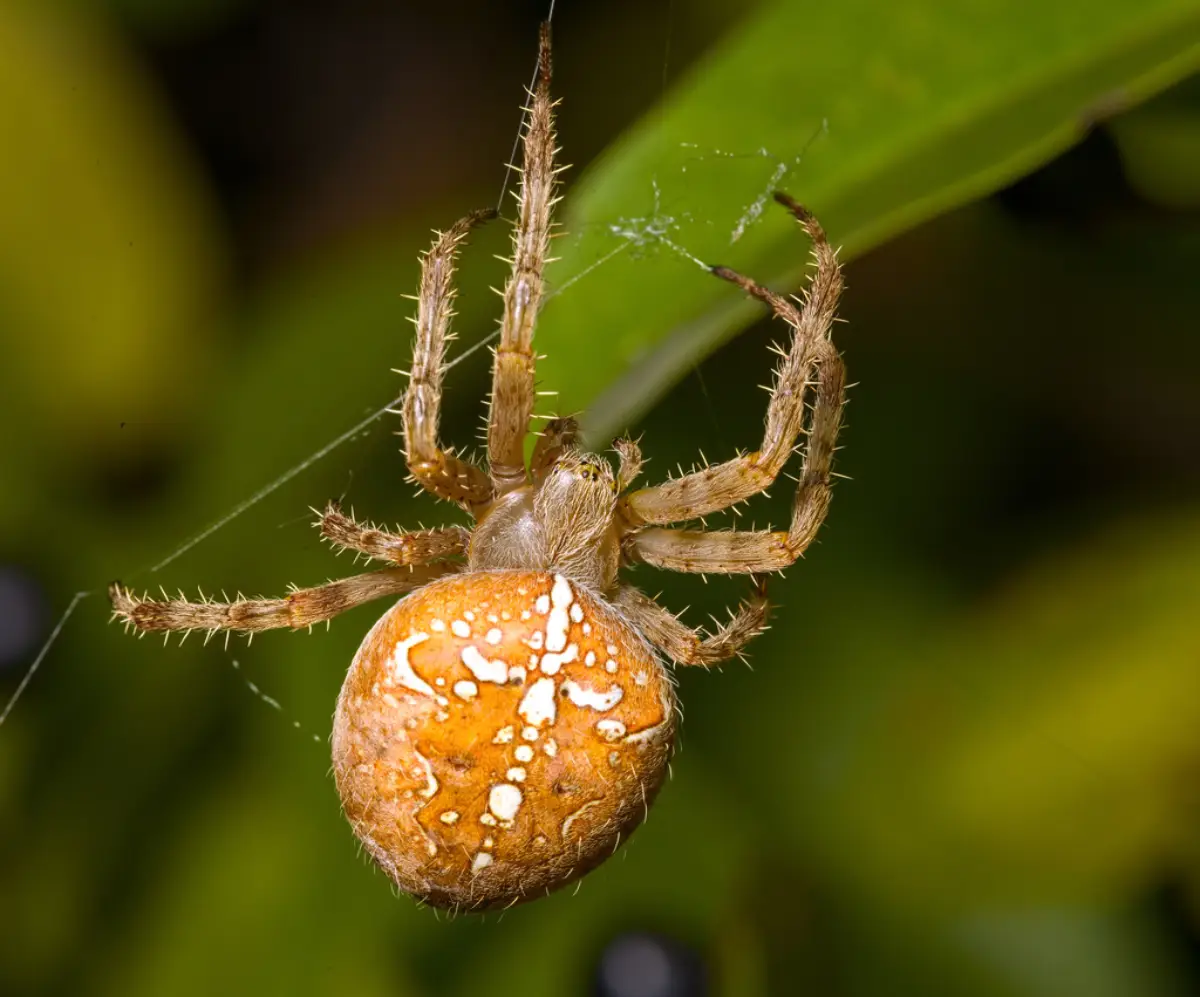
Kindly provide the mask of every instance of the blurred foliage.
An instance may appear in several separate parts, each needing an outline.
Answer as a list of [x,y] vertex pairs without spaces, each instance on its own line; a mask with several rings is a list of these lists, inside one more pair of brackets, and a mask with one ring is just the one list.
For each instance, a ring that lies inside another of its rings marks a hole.
[[1200,88],[1200,82],[1194,77],[1169,97],[1115,118],[1111,125],[1130,184],[1147,201],[1169,209],[1195,209],[1200,206],[1200,134],[1195,127],[1192,111]]
[[[1114,0],[1084,4],[1026,0],[963,4],[924,0],[893,4],[854,0],[837,4],[770,3],[744,22],[657,109],[610,147],[577,186],[567,217],[567,230],[584,233],[561,251],[564,272],[575,273],[614,248],[625,254],[605,271],[610,282],[590,282],[548,305],[540,334],[549,357],[544,376],[560,388],[567,408],[588,410],[587,425],[597,439],[621,432],[699,357],[751,322],[760,311],[715,282],[699,282],[688,260],[666,255],[650,264],[622,248],[622,238],[653,246],[658,230],[696,256],[794,285],[800,276],[795,225],[768,203],[773,189],[795,189],[851,257],[946,209],[1001,187],[1061,152],[1099,121],[1174,83],[1200,66],[1200,10],[1192,0],[1156,0],[1135,4]],[[570,342],[603,338],[611,348],[581,373],[571,360]],[[1149,153],[1149,159],[1173,163],[1173,175],[1187,176],[1190,163]],[[627,299],[638,301],[637,318],[630,322]],[[620,279],[624,295],[612,294],[612,279]]]
[[8,3],[0,25],[0,182],[4,198],[4,233],[0,241],[0,315],[4,347],[4,416],[44,427],[39,435],[13,434],[6,450],[11,472],[0,495],[0,511],[42,501],[35,490],[23,490],[31,464],[48,471],[73,461],[112,459],[123,447],[116,429],[122,422],[132,436],[162,437],[177,428],[190,392],[201,385],[209,359],[210,333],[222,268],[216,221],[199,177],[148,81],[101,22],[82,16],[66,16],[53,5]]
[[[794,283],[805,248],[794,228],[769,210],[730,245],[739,221],[775,181],[812,204],[851,257],[842,344],[854,381],[837,500],[820,544],[772,590],[781,608],[747,668],[680,675],[687,720],[672,779],[644,830],[579,889],[495,917],[443,920],[396,897],[356,852],[329,783],[325,736],[341,673],[377,609],[356,609],[325,633],[167,648],[105,626],[104,581],[272,592],[342,572],[310,529],[308,508],[343,494],[367,515],[408,524],[454,519],[455,512],[407,494],[392,421],[376,422],[160,569],[163,558],[389,399],[406,354],[404,312],[426,230],[493,198],[512,130],[494,152],[480,136],[515,105],[530,68],[537,10],[518,15],[407,12],[407,33],[379,41],[385,63],[424,82],[453,54],[459,98],[425,88],[357,125],[345,149],[311,136],[288,175],[230,182],[230,151],[202,132],[192,101],[216,101],[238,46],[304,68],[326,113],[369,58],[349,59],[330,77],[314,70],[322,16],[342,54],[380,33],[383,9],[237,3],[29,3],[0,18],[0,423],[6,427],[0,494],[0,553],[63,607],[74,590],[91,590],[0,736],[0,986],[2,994],[477,994],[513,979],[527,995],[588,994],[606,944],[624,931],[662,932],[703,957],[714,994],[1167,996],[1198,990],[1200,604],[1200,341],[1195,337],[1200,251],[1194,220],[1200,97],[1193,80],[1126,112],[1196,64],[1200,6],[1180,2],[760,4],[731,22],[711,3],[673,4],[671,17],[616,52],[599,47],[643,11],[560,4],[557,18],[565,132],[606,151],[567,194],[565,236],[540,344],[552,354],[540,371],[569,408],[600,397],[597,429],[621,428],[641,411],[651,473],[756,440],[773,329],[762,323],[730,338],[758,313],[655,239],[653,227],[688,252]],[[414,174],[362,237],[287,251],[299,204],[361,213],[319,167],[372,176],[367,150],[389,149],[397,133]],[[494,323],[506,232],[492,225],[466,254],[458,329],[473,343]],[[572,109],[605,103],[624,51],[647,51],[620,79],[643,81],[644,119],[616,137]],[[698,622],[741,594],[739,583],[659,576],[641,569],[635,577]],[[487,359],[481,350],[451,371],[445,437],[463,442],[476,433]],[[289,111],[242,127],[246,143],[311,119],[298,96]],[[286,246],[257,273],[245,270],[247,245]],[[967,203],[1057,156],[1094,126],[1085,142],[993,198]],[[221,122],[254,103],[250,92],[206,112]],[[783,487],[754,514],[785,514]],[[24,660],[3,673],[2,695],[16,686]]]

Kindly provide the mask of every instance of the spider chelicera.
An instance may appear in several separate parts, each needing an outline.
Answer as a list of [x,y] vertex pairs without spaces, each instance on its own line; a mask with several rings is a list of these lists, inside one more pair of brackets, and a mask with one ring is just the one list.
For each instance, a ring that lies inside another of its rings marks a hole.
[[[724,267],[711,271],[769,306],[793,331],[773,384],[761,448],[654,486],[630,491],[643,463],[636,443],[618,440],[616,471],[601,457],[579,451],[573,419],[553,419],[540,435],[527,466],[523,451],[535,399],[533,334],[542,294],[556,184],[549,28],[544,26],[526,131],[511,275],[505,287],[502,329],[494,361],[485,471],[440,445],[438,427],[455,258],[470,230],[493,213],[477,211],[438,236],[422,262],[413,361],[402,412],[408,470],[421,487],[466,509],[476,525],[395,534],[356,522],[331,503],[318,524],[328,541],[391,566],[275,599],[196,602],[139,598],[116,582],[110,591],[115,616],[140,631],[243,631],[306,627],[373,599],[404,595],[369,631],[351,665],[336,708],[332,738],[334,775],[344,812],[369,853],[401,889],[435,906],[475,910],[508,906],[560,888],[602,862],[641,821],[664,778],[673,745],[677,710],[670,674],[659,659],[704,667],[736,656],[767,624],[768,604],[758,576],[748,598],[715,633],[698,633],[620,577],[621,566],[640,562],[675,571],[763,575],[791,565],[813,540],[827,510],[844,383],[843,366],[830,338],[842,284],[837,258],[815,218],[785,195],[776,195],[813,241],[816,272],[801,302],[785,298]],[[663,528],[722,510],[765,490],[804,438],[790,526],[786,531],[713,531]]]

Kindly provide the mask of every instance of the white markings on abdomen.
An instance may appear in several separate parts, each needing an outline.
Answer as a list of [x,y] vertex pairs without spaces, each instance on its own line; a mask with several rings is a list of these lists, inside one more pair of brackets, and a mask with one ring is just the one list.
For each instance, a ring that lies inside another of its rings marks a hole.
[[429,639],[426,633],[417,633],[396,644],[391,662],[394,679],[401,686],[430,697],[435,695],[433,688],[415,673],[409,659],[409,652],[411,648]]
[[463,663],[479,681],[500,684],[505,684],[508,679],[508,666],[504,660],[494,660],[485,658],[474,645],[468,645],[461,651],[461,659]]
[[568,664],[578,659],[578,644],[572,643],[561,653],[548,652],[542,655],[540,662],[540,668],[542,672],[548,675],[556,674],[564,664]]
[[534,682],[525,694],[518,707],[518,713],[531,725],[537,727],[547,721],[553,723],[556,717],[555,684],[554,679],[543,677]]
[[489,808],[496,818],[503,821],[509,821],[513,820],[523,800],[522,792],[517,786],[507,783],[503,783],[492,787],[489,794]]
[[565,576],[559,574],[555,576],[550,598],[551,607],[546,632],[546,649],[551,652],[562,652],[566,646],[570,624],[569,611],[574,601],[574,593],[569,581]]
[[589,687],[582,686],[571,680],[563,682],[563,689],[571,702],[578,706],[604,712],[612,709],[623,698],[623,691],[622,687],[614,685],[607,692],[601,693]]

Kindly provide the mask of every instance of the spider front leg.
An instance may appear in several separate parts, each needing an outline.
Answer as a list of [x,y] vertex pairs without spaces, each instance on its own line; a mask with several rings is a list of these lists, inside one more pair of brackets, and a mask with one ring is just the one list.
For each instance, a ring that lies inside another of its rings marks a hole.
[[361,524],[343,513],[338,502],[329,502],[318,524],[323,536],[338,548],[354,551],[367,557],[397,565],[410,566],[423,564],[465,554],[470,541],[470,531],[458,526],[396,534],[368,524]]
[[188,632],[192,630],[253,632],[281,628],[300,629],[332,618],[347,610],[376,599],[406,593],[442,576],[460,570],[457,565],[437,565],[421,568],[391,568],[294,591],[283,599],[237,599],[230,602],[173,600],[157,600],[136,596],[117,581],[110,585],[109,594],[115,618],[142,631],[161,631]]
[[813,412],[807,431],[807,441],[787,531],[696,531],[655,528],[638,530],[626,538],[622,547],[628,561],[639,561],[670,570],[701,573],[767,573],[781,570],[792,564],[813,541],[827,513],[831,497],[831,469],[839,425],[844,387],[844,369],[834,347],[826,341],[815,354],[817,359]]
[[483,471],[442,448],[438,439],[438,430],[446,348],[455,294],[453,286],[454,263],[458,250],[472,228],[495,215],[489,210],[476,212],[462,219],[436,239],[432,247],[422,258],[412,367],[402,409],[406,461],[411,475],[427,490],[439,497],[463,506],[473,513],[492,498],[491,482]]
[[763,442],[759,450],[629,495],[622,502],[622,516],[632,530],[702,517],[744,500],[768,488],[782,470],[804,429],[810,390],[817,389],[808,434],[805,477],[801,481],[807,508],[794,507],[793,525],[798,537],[811,531],[800,521],[822,516],[829,483],[820,484],[817,479],[827,478],[839,424],[844,376],[840,359],[829,338],[843,284],[839,264],[821,226],[806,210],[782,193],[775,198],[790,210],[812,239],[817,270],[801,307],[727,268],[713,267],[713,274],[731,282],[765,303],[794,330],[792,344],[779,367],[769,403]]
[[541,26],[537,81],[532,96],[524,140],[517,223],[513,235],[512,273],[504,289],[504,308],[500,341],[495,351],[487,440],[491,480],[498,495],[524,485],[527,479],[524,455],[524,442],[533,412],[535,393],[535,357],[532,344],[536,319],[543,297],[543,271],[549,251],[552,210],[555,186],[553,105],[549,93],[551,70],[549,23]]
[[767,628],[769,608],[764,585],[759,581],[751,598],[742,604],[727,623],[708,636],[687,626],[652,598],[632,586],[624,585],[616,592],[615,605],[646,638],[679,665],[710,666],[740,655],[742,648]]

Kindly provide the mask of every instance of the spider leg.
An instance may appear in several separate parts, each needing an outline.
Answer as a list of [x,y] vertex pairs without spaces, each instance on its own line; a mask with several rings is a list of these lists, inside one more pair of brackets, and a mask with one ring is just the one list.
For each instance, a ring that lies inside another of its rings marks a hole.
[[751,597],[741,605],[728,622],[709,636],[687,626],[652,598],[632,586],[624,585],[617,592],[614,604],[643,635],[677,664],[710,666],[737,656],[748,642],[767,628],[769,609],[764,586],[760,581]]
[[[691,531],[654,528],[636,534],[626,539],[623,550],[627,561],[645,563],[656,567],[680,572],[721,574],[764,573],[779,571],[791,565],[798,557],[788,532],[776,531]],[[801,549],[812,541],[810,536],[802,542],[797,541],[795,546]]]
[[136,596],[118,582],[110,584],[109,593],[115,618],[142,631],[234,630],[248,633],[279,628],[299,629],[334,617],[347,610],[372,600],[411,591],[441,576],[459,570],[458,566],[445,564],[421,568],[389,568],[291,592],[287,597],[274,599],[237,599],[232,602],[172,600],[157,600]]
[[470,541],[470,533],[466,528],[456,526],[395,534],[368,524],[361,524],[343,513],[338,503],[330,501],[318,524],[323,536],[335,546],[344,550],[351,550],[374,559],[405,566],[425,564],[465,553]]
[[453,286],[454,263],[459,249],[472,228],[494,216],[494,211],[486,210],[472,213],[438,236],[430,249],[422,258],[412,367],[402,409],[406,461],[413,478],[426,489],[439,497],[463,506],[472,512],[489,501],[492,495],[491,484],[485,472],[440,446],[438,432],[446,347],[455,294]]
[[831,359],[822,366],[804,456],[793,501],[790,525],[788,531],[700,531],[654,528],[635,531],[623,541],[623,554],[629,562],[639,561],[670,570],[697,573],[767,573],[781,570],[792,564],[813,541],[827,513],[831,497],[831,468],[840,418],[845,373],[836,354],[829,345]]
[[[839,263],[820,225],[807,211],[784,194],[776,194],[776,199],[790,210],[812,239],[817,268],[801,309],[794,302],[725,267],[713,267],[713,274],[738,285],[747,293],[765,303],[794,330],[791,347],[779,365],[768,408],[764,438],[760,449],[629,495],[622,500],[622,516],[632,529],[693,519],[728,507],[768,488],[784,467],[799,437],[807,433],[808,441],[800,489],[807,507],[794,506],[792,534],[800,536],[809,531],[802,521],[815,517],[818,525],[828,502],[828,478],[841,411],[844,374],[839,355],[829,339],[842,286]],[[810,394],[815,391],[813,410],[806,430],[805,421]]]
[[487,440],[491,480],[498,495],[526,484],[524,442],[532,415],[535,395],[535,357],[532,347],[535,324],[543,293],[543,269],[548,256],[555,186],[553,105],[550,96],[551,60],[549,23],[541,25],[538,78],[532,96],[524,138],[523,165],[518,196],[518,217],[513,236],[512,272],[505,287],[501,336],[495,354]]

